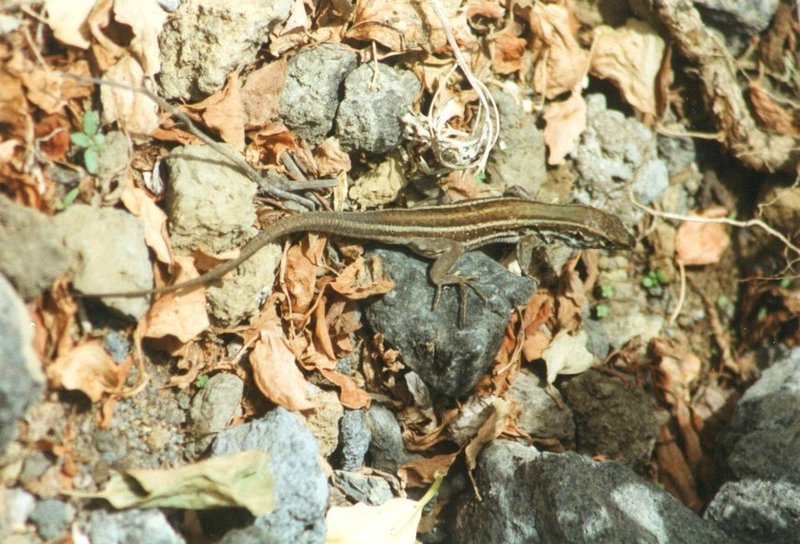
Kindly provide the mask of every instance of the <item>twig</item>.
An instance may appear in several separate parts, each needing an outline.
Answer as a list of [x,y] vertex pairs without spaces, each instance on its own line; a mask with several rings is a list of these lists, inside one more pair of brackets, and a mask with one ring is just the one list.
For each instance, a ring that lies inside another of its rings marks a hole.
[[680,287],[678,300],[675,308],[669,319],[669,324],[673,325],[679,316],[685,302],[686,288],[686,275],[685,266],[682,261],[678,261],[679,272],[680,276]]
[[280,188],[264,183],[262,178],[258,171],[249,164],[239,155],[233,152],[198,129],[190,117],[184,112],[170,104],[165,100],[146,88],[132,86],[122,83],[91,77],[79,76],[74,74],[64,73],[62,77],[68,77],[76,80],[81,83],[93,83],[113,87],[143,94],[149,98],[160,107],[181,121],[189,132],[224,157],[230,160],[253,180],[263,185],[266,192],[278,198],[293,201],[308,209],[315,209],[313,201]]

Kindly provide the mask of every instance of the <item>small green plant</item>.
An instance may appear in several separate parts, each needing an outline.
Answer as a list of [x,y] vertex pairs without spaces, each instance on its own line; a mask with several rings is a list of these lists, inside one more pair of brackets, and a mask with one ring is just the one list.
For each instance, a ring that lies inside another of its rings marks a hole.
[[768,309],[765,307],[761,307],[763,308],[760,308],[757,314],[757,321],[763,321],[767,318],[768,314]]
[[595,307],[595,312],[597,319],[602,319],[608,316],[610,312],[609,305],[601,303]]
[[206,374],[202,374],[197,377],[195,383],[195,387],[196,385],[197,389],[201,389],[206,385],[209,380],[209,376]]
[[731,303],[730,299],[728,297],[724,295],[720,295],[717,300],[716,303],[719,308],[723,309],[729,306]]
[[779,284],[781,288],[786,289],[790,287],[792,282],[790,278],[784,278],[780,280],[780,284]]
[[665,272],[661,270],[652,270],[642,279],[642,284],[645,288],[649,289],[657,286],[665,284],[667,281],[667,277]]
[[99,116],[97,112],[89,110],[85,112],[83,118],[83,128],[81,132],[75,132],[70,135],[71,142],[76,146],[83,149],[83,154],[84,164],[87,171],[92,174],[96,174],[98,166],[98,153],[105,144],[105,136],[98,132],[99,128]]
[[60,211],[65,210],[73,204],[80,193],[80,189],[76,186],[68,191],[61,201],[56,204],[56,209]]
[[609,284],[601,284],[600,287],[600,293],[601,297],[605,299],[612,299],[615,293],[613,286]]

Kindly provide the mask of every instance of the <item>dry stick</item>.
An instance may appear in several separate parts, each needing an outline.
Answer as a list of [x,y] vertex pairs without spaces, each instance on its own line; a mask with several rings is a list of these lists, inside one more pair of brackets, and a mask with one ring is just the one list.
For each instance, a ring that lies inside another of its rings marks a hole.
[[312,209],[316,207],[313,201],[285,190],[263,183],[263,179],[258,171],[249,164],[240,156],[214,140],[197,128],[189,116],[154,93],[143,87],[136,87],[125,84],[92,77],[79,76],[67,73],[63,76],[74,79],[81,83],[94,83],[98,85],[104,85],[143,94],[149,98],[164,110],[179,119],[190,133],[202,141],[218,153],[231,161],[242,170],[254,181],[259,182],[269,194],[278,198],[293,201],[308,209]]
[[712,105],[710,111],[715,119],[718,130],[722,133],[722,143],[733,155],[750,168],[760,171],[776,171],[795,172],[800,162],[800,140],[789,136],[771,135],[758,128],[742,95],[736,75],[736,68],[725,47],[720,40],[710,33],[703,23],[698,12],[690,0],[649,0],[650,8],[664,26],[682,55],[696,67],[699,79]]

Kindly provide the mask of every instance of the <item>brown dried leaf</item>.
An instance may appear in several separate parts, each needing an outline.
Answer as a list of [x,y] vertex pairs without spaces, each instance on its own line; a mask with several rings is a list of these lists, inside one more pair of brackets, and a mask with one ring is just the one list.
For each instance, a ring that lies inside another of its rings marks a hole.
[[323,376],[340,388],[340,400],[343,406],[352,409],[358,409],[368,407],[371,401],[371,397],[369,393],[357,386],[353,379],[336,371],[322,368],[320,371]]
[[659,480],[668,492],[679,499],[689,508],[697,512],[702,508],[703,504],[697,493],[697,485],[690,469],[681,451],[666,425],[661,428],[656,450],[656,457],[659,469]]
[[287,65],[285,57],[268,64],[249,74],[241,89],[241,96],[242,106],[246,121],[245,126],[246,130],[252,130],[266,125],[278,119],[278,114],[281,94],[286,81]]
[[144,68],[145,75],[151,77],[160,72],[160,51],[158,41],[158,37],[167,19],[167,13],[161,9],[156,0],[115,0],[113,12],[116,21],[131,27],[133,35],[128,48],[136,57]]
[[[105,123],[117,122],[122,129],[135,135],[148,136],[157,129],[159,122],[157,111],[157,104],[144,94],[104,84],[99,91],[103,108],[103,119]],[[132,56],[125,56],[105,73],[105,79],[135,88],[143,85],[144,73],[140,64]]]
[[430,484],[440,475],[446,475],[450,467],[453,463],[460,452],[456,452],[415,459],[400,466],[398,470],[399,477],[410,487],[424,487]]
[[492,412],[485,422],[480,428],[475,436],[467,445],[464,449],[465,455],[470,476],[472,478],[471,474],[476,465],[477,457],[483,446],[503,433],[505,429],[512,425],[518,414],[519,410],[513,403],[501,398],[496,398],[492,405]]
[[762,88],[758,82],[753,81],[748,84],[749,96],[753,109],[754,113],[765,128],[771,132],[785,135],[800,136],[800,109],[796,108],[792,111],[788,111],[772,99],[772,97]]
[[79,390],[86,394],[93,402],[99,401],[105,393],[112,392],[118,389],[122,382],[120,368],[105,349],[101,340],[97,339],[92,339],[76,347],[60,357],[46,369],[47,378],[56,386],[71,390]]
[[313,156],[316,164],[316,173],[319,177],[332,176],[336,176],[350,171],[352,167],[350,157],[350,155],[341,149],[338,138],[333,137],[329,137],[322,142],[313,152]]
[[47,23],[56,38],[63,43],[82,49],[87,49],[90,44],[91,35],[87,22],[88,17],[95,4],[95,0],[75,0],[67,2],[63,0],[45,0],[44,7],[47,14]]
[[314,408],[314,404],[307,396],[307,382],[295,363],[295,358],[289,347],[278,318],[262,325],[259,336],[249,357],[253,370],[254,379],[258,388],[265,397],[271,401],[290,410],[306,410]]
[[626,101],[642,113],[653,115],[657,114],[655,86],[665,48],[665,42],[656,31],[645,22],[630,18],[623,27],[615,28],[601,26],[596,29],[592,52],[590,72],[597,77],[611,80],[620,90]]
[[[730,238],[727,226],[721,223],[703,223],[688,221],[680,225],[676,234],[676,261],[685,265],[700,265],[715,264],[719,262],[723,254],[730,244]],[[727,216],[727,210],[720,207],[705,210],[699,217],[712,218],[717,218]]]
[[526,40],[518,36],[512,30],[508,29],[496,35],[491,45],[491,50],[492,68],[495,73],[503,75],[520,71],[522,68],[522,56],[525,50],[527,44]]
[[[172,337],[176,338],[182,343],[188,342],[207,329],[211,325],[206,310],[206,298],[204,289],[199,288],[183,293],[168,293],[157,300],[151,307],[143,321],[143,337],[152,338],[161,338]],[[175,256],[175,262],[181,269],[175,280],[176,284],[198,276],[190,257]]]
[[152,249],[157,259],[163,263],[170,265],[175,261],[171,250],[167,229],[167,217],[165,213],[143,189],[137,187],[129,180],[123,193],[121,199],[126,208],[141,221],[144,227],[146,244]]
[[284,260],[285,276],[285,289],[292,300],[291,308],[294,314],[304,314],[309,311],[314,300],[318,267],[322,260],[322,256],[326,243],[326,238],[310,234],[302,243],[290,247]]
[[586,128],[586,104],[582,96],[574,91],[567,100],[556,102],[550,102],[547,106],[543,115],[546,124],[543,135],[549,150],[548,165],[558,165],[563,163],[565,157],[577,147],[580,136]]
[[386,294],[396,286],[391,278],[385,274],[379,260],[374,258],[366,259],[359,257],[342,271],[330,285],[335,291],[352,300],[362,300],[371,296]]
[[531,1],[518,1],[515,5],[515,12],[527,19],[534,38],[530,46],[539,62],[535,64],[532,88],[549,99],[576,88],[587,73],[589,64],[588,52],[582,49],[578,43],[575,35],[578,25],[573,13],[563,4],[545,4]]
[[242,101],[238,76],[238,71],[233,71],[228,77],[223,89],[198,103],[188,106],[189,110],[199,113],[207,127],[218,132],[223,140],[239,151],[244,151],[245,141],[244,129],[245,121],[245,113]]

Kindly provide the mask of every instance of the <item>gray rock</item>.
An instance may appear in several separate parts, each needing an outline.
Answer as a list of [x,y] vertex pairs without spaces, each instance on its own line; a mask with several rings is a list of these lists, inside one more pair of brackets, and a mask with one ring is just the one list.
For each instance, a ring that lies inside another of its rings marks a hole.
[[746,478],[772,481],[785,480],[795,484],[800,483],[800,349],[795,348],[786,356],[764,371],[760,379],[747,390],[740,400],[723,442],[724,449],[729,452],[728,463],[735,476],[740,479]]
[[27,207],[19,205],[4,196],[0,195],[0,273],[4,274],[16,288],[24,299],[31,299],[50,287],[54,281],[68,270],[68,260],[57,230],[53,223],[52,219],[39,212]]
[[228,75],[240,66],[244,66],[253,60],[264,43],[269,41],[269,33],[286,20],[289,14],[291,0],[245,0],[238,2],[229,2],[225,0],[184,0],[174,15],[168,19],[159,35],[159,43],[161,54],[161,71],[158,75],[162,96],[171,99],[198,100],[221,89]]
[[281,95],[279,112],[286,125],[313,146],[319,144],[332,129],[337,107],[339,102],[340,86],[345,77],[355,68],[357,61],[355,53],[342,45],[326,44],[315,48],[303,50],[290,57],[288,64],[287,79]]
[[6,488],[0,490],[0,539],[4,538],[8,532],[14,529],[14,527],[23,525],[33,511],[36,505],[36,500],[34,496],[23,489],[17,488],[10,489]]
[[774,482],[748,479],[738,482],[729,482],[723,485],[707,508],[705,517],[713,521],[730,536],[739,541],[754,544],[782,542],[796,542],[800,531],[800,488],[797,484],[785,482]]
[[356,470],[364,464],[364,459],[369,447],[371,439],[371,434],[369,429],[364,420],[365,416],[365,410],[355,410],[345,409],[340,424],[341,462],[342,468],[346,471],[351,471]]
[[384,479],[376,476],[367,476],[354,472],[350,472],[338,470],[335,473],[336,485],[342,493],[354,501],[371,505],[381,505],[393,496],[390,486]]
[[287,543],[322,543],[325,539],[325,514],[328,491],[326,480],[318,461],[319,447],[313,436],[294,414],[278,407],[259,420],[227,429],[218,435],[212,447],[212,455],[223,455],[248,450],[267,451],[270,455],[270,464],[275,484],[275,508],[271,513],[257,517],[250,527],[230,530],[221,541],[226,544]]
[[238,377],[232,374],[220,373],[211,377],[193,399],[190,414],[192,428],[196,441],[195,445],[198,452],[206,449],[213,440],[214,435],[225,428],[234,416],[241,412],[240,406],[244,389],[244,382]]
[[494,90],[492,94],[497,105],[500,116],[500,132],[498,142],[492,150],[485,169],[490,182],[501,185],[520,185],[530,196],[536,196],[546,180],[546,155],[544,139],[541,132],[536,126],[536,118],[530,113],[526,112],[514,97],[502,91]]
[[[207,146],[188,146],[172,151],[167,158],[166,203],[171,226],[171,240],[177,251],[189,252],[199,249],[213,253],[220,253],[241,247],[258,232],[253,226],[256,220],[254,200],[258,185],[242,173],[226,159]],[[206,289],[211,313],[218,321],[227,324],[236,324],[258,312],[264,287],[272,285],[280,251],[278,244],[271,244],[259,251],[218,284]]]
[[553,399],[543,388],[538,377],[527,369],[521,369],[508,392],[508,397],[516,399],[520,410],[520,414],[515,422],[516,426],[532,436],[557,439],[563,443],[568,444],[573,442],[575,438],[575,427],[572,411],[566,407],[560,409]]
[[105,135],[105,143],[100,148],[97,155],[97,176],[103,186],[108,187],[113,180],[121,177],[127,174],[132,157],[132,145],[125,133],[118,131],[111,131]]
[[133,509],[124,511],[111,513],[103,511],[93,511],[89,517],[87,533],[90,542],[108,544],[126,544],[137,542],[152,544],[184,544],[184,540],[169,524],[164,514],[158,510],[143,510]]
[[38,358],[32,347],[33,333],[28,312],[24,304],[5,277],[0,273],[0,365],[2,365],[2,379],[0,379],[0,454],[4,453],[9,442],[17,435],[17,420],[23,416],[28,408],[38,400],[45,381]]
[[726,39],[729,45],[740,45],[746,37],[759,33],[767,28],[777,8],[778,0],[742,0],[735,2],[729,2],[725,0],[697,0],[696,6],[705,21],[718,28],[720,32]]
[[336,121],[336,132],[344,149],[359,149],[373,153],[385,153],[399,146],[402,142],[403,127],[400,120],[407,112],[420,88],[420,82],[412,72],[395,69],[380,63],[369,63],[361,66],[348,75],[345,81],[345,99],[340,103]]
[[603,454],[606,458],[617,461],[644,475],[659,433],[659,426],[655,411],[655,403],[652,396],[639,389],[630,387],[621,380],[595,370],[590,370],[564,382],[561,389],[565,400],[574,413],[577,450],[588,455]]
[[53,499],[43,500],[38,502],[30,516],[30,521],[35,524],[40,535],[47,540],[52,540],[64,534],[68,529],[70,524],[75,516],[76,512],[73,506],[60,500]]
[[721,531],[689,510],[657,486],[644,482],[628,469],[614,462],[599,463],[572,452],[563,454],[539,453],[534,448],[498,439],[486,447],[479,457],[475,478],[483,500],[477,501],[471,492],[464,493],[458,503],[453,541],[462,544],[501,542],[505,544],[530,543],[554,543],[661,542],[693,544],[727,543],[731,540]]
[[592,204],[612,213],[618,213],[625,224],[637,222],[641,212],[632,208],[628,201],[628,189],[631,184],[638,200],[645,204],[657,200],[669,185],[667,165],[657,156],[656,135],[636,119],[624,116],[621,112],[608,109],[604,95],[595,94],[587,96],[587,111],[588,125],[574,154],[576,167],[579,174],[580,189],[577,193],[580,202]]
[[472,290],[467,288],[466,325],[459,327],[459,289],[455,286],[444,286],[437,309],[431,308],[435,291],[427,276],[429,262],[400,251],[378,249],[367,253],[381,257],[383,265],[396,284],[396,288],[384,296],[366,301],[365,314],[372,328],[383,333],[388,344],[398,349],[402,355],[404,363],[416,372],[431,389],[452,396],[460,396],[468,393],[491,365],[502,341],[505,327],[513,308],[526,303],[537,287],[533,279],[516,276],[485,255],[478,252],[467,253],[458,261],[457,272],[476,277],[475,284],[487,298],[484,302]]
[[413,455],[406,451],[402,438],[400,426],[393,412],[387,408],[374,402],[365,413],[365,422],[371,434],[372,438],[369,449],[371,462],[369,466],[390,473],[395,473],[399,466],[419,456]]
[[[77,203],[54,218],[67,250],[73,273],[73,284],[77,290],[88,293],[140,290],[153,288],[153,274],[148,250],[144,240],[144,227],[138,219],[126,211],[109,208],[97,208]],[[137,321],[149,308],[149,296],[122,298],[102,298],[100,302]]]

